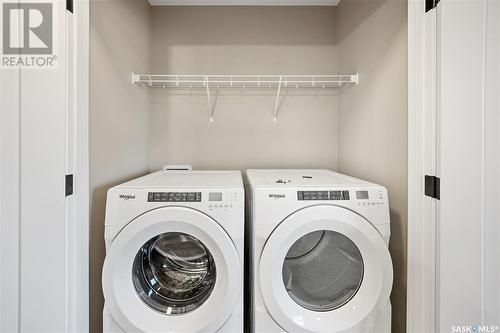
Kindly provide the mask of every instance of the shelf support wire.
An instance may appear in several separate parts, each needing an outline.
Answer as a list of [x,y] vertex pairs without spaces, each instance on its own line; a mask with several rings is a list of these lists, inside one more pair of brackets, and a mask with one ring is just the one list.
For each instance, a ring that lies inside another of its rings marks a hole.
[[283,77],[281,76],[280,75],[279,80],[277,94],[276,98],[274,111],[273,118],[273,122],[277,122],[277,111],[278,113],[280,95],[282,82]]

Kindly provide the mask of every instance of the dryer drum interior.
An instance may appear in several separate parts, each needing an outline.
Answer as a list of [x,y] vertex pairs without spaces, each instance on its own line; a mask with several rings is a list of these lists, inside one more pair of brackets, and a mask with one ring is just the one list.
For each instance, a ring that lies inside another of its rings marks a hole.
[[340,233],[329,230],[319,230],[307,234],[298,239],[289,249],[283,264],[282,274],[283,282],[288,293],[295,302],[308,310],[321,312],[334,310],[346,304],[355,295],[362,283],[364,267],[362,256],[359,250],[352,240]]
[[216,279],[216,265],[211,253],[203,243],[193,236],[177,232],[170,232],[156,236],[144,244],[138,252],[134,260],[132,273],[135,289],[140,298],[153,310],[169,315],[183,314],[195,310],[207,300],[213,290]]

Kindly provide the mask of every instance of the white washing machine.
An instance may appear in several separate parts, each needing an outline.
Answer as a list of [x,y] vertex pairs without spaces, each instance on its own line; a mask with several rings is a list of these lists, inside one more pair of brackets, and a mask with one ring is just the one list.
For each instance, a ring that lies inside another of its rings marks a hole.
[[244,192],[240,171],[161,171],[115,187],[108,191],[105,228],[106,254],[102,279],[105,302],[103,325],[104,332],[159,332],[184,333],[243,332],[243,265],[244,221]]
[[388,246],[390,231],[389,207],[386,188],[327,170],[248,170],[247,175],[252,190],[248,192],[251,208],[251,220],[249,237],[251,241],[252,265],[252,295],[253,331],[259,333],[296,332],[326,333],[343,332],[391,332],[391,306],[389,298],[392,286],[393,272]]

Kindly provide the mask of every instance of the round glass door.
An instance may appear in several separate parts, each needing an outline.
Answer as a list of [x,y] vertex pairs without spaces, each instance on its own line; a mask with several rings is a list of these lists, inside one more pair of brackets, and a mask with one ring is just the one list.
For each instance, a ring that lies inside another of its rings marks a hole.
[[214,287],[216,279],[216,265],[211,253],[201,241],[190,235],[178,232],[171,232],[159,235],[146,242],[140,249],[136,255],[133,264],[133,280],[136,291],[142,301],[154,310],[167,315],[174,315],[187,313],[196,309],[208,298]]
[[364,267],[362,256],[359,250],[352,240],[340,233],[329,230],[320,230],[306,234],[293,243],[285,257],[282,270],[283,283],[289,295],[297,304],[311,311],[322,312],[334,310],[344,305],[356,294],[362,283]]

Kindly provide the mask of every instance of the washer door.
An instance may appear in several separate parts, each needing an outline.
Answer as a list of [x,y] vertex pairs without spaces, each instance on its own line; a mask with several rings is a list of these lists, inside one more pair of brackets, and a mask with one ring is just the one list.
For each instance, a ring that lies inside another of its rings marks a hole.
[[347,330],[362,322],[379,306],[385,306],[389,300],[393,277],[392,264],[389,252],[381,236],[369,222],[359,215],[347,209],[331,205],[318,205],[305,208],[287,217],[274,231],[266,242],[259,264],[260,286],[263,299],[267,309],[278,325],[288,332],[334,332]]
[[113,317],[126,332],[216,332],[227,320],[234,310],[242,289],[242,266],[236,249],[230,238],[218,223],[205,214],[193,209],[182,207],[164,207],[145,213],[131,222],[117,235],[107,254],[103,269],[103,289],[107,306]]

